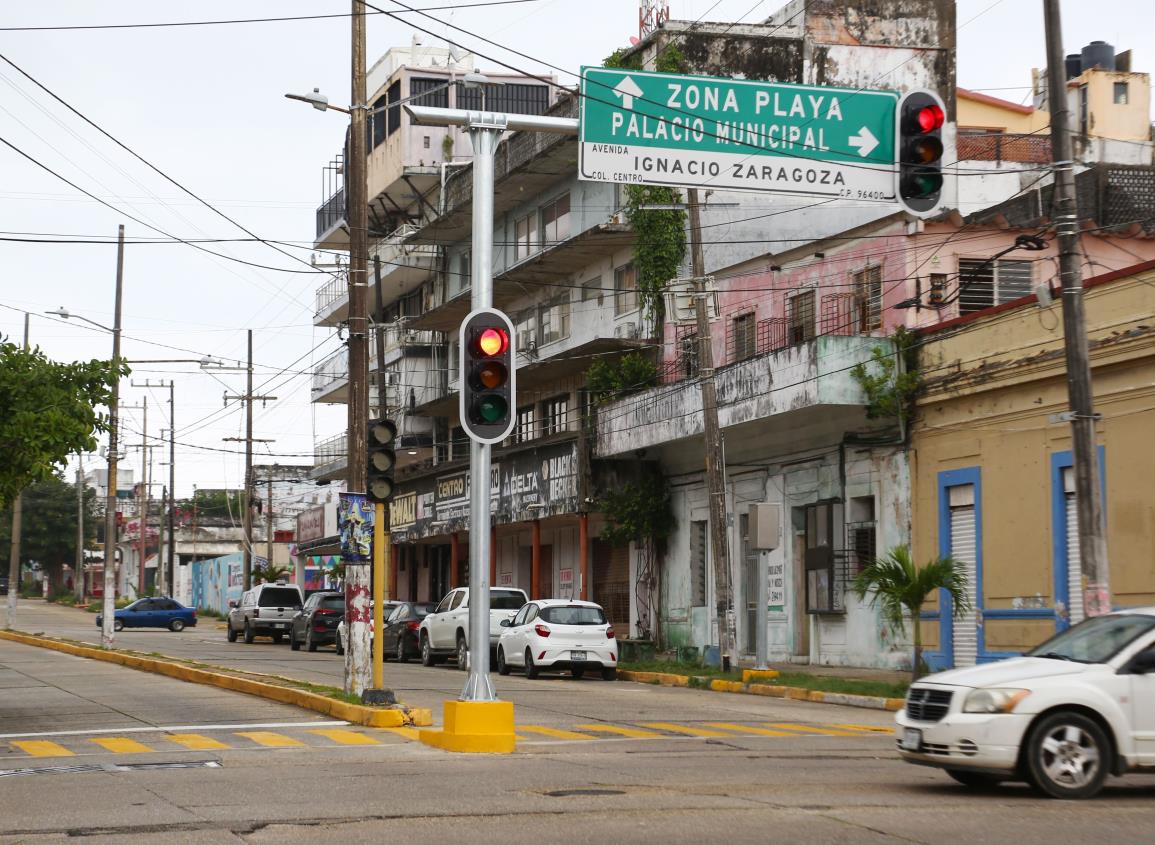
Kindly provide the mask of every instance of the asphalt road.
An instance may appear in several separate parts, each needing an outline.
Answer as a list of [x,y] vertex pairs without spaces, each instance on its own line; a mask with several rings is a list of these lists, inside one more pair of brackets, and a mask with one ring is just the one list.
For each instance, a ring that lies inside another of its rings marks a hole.
[[[631,843],[703,841],[841,843],[1149,843],[1155,840],[1155,776],[1114,780],[1098,800],[1077,803],[1043,800],[1018,784],[982,793],[962,788],[939,772],[901,764],[884,729],[891,717],[875,711],[625,683],[495,678],[501,696],[515,701],[520,742],[514,755],[453,755],[430,749],[399,733],[342,725],[287,706],[26,646],[0,641],[0,844],[62,842],[82,835],[88,843],[364,843],[385,841]],[[331,653],[291,653],[287,646],[228,644],[212,624],[180,634],[124,632],[122,646],[340,684],[340,660]],[[458,693],[463,675],[452,669],[390,666],[387,678],[411,704],[434,705]],[[28,608],[18,627],[92,641],[93,616],[64,608]]]

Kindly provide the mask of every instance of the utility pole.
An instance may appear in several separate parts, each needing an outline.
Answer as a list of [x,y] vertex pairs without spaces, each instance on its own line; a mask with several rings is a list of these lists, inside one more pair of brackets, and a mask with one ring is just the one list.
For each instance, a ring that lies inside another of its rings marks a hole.
[[139,530],[138,543],[138,576],[136,594],[138,598],[144,594],[145,580],[145,557],[147,545],[146,535],[149,504],[149,480],[148,475],[149,465],[148,460],[149,446],[147,438],[148,427],[147,422],[147,395],[143,400],[142,449],[141,460],[140,503],[138,507],[138,526]]
[[271,473],[267,478],[267,492],[265,504],[266,528],[266,567],[271,568],[273,564],[273,509],[272,505],[273,497],[273,479]]
[[[148,388],[157,387],[167,387],[169,392],[169,415],[170,427],[167,431],[169,436],[169,479],[167,487],[162,488],[162,498],[158,540],[157,591],[162,594],[172,594],[175,574],[172,568],[173,546],[175,535],[173,517],[175,482],[175,434],[173,426],[174,404],[174,381],[170,379],[167,383],[162,380],[155,384],[151,379],[140,382],[132,382],[132,386]],[[166,525],[167,517],[167,526],[168,546],[165,545]],[[165,552],[167,548],[168,562],[166,567]]]
[[[21,563],[22,517],[22,491],[13,499],[9,570],[9,581],[6,626],[9,630],[13,628],[20,590],[22,569]],[[29,348],[29,337],[30,313],[25,311],[24,320],[24,342],[23,347],[26,352]]]
[[1051,136],[1054,161],[1054,215],[1058,240],[1069,407],[1067,415],[1071,423],[1080,555],[1084,583],[1082,599],[1086,616],[1096,616],[1111,612],[1111,596],[1095,425],[1097,415],[1094,411],[1079,243],[1078,213],[1073,168],[1073,154],[1061,30],[1059,0],[1044,0],[1047,55],[1048,101],[1051,117]]
[[732,593],[728,538],[728,510],[726,505],[725,474],[722,438],[719,428],[711,333],[707,305],[707,288],[701,232],[698,190],[688,189],[688,205],[692,267],[695,288],[696,318],[699,349],[698,373],[703,405],[705,464],[709,509],[712,559],[714,563],[716,612],[719,636],[719,655],[723,669],[729,669],[733,641]]
[[76,482],[77,492],[77,546],[74,573],[74,593],[79,604],[83,602],[85,593],[84,584],[84,485],[83,454],[78,452],[77,478]]
[[169,542],[167,559],[168,579],[168,588],[171,595],[175,595],[175,576],[176,572],[174,567],[175,555],[175,437],[175,408],[174,381],[170,379],[169,384],[169,473],[168,496],[169,500],[168,521],[168,532]]
[[[114,622],[115,600],[115,563],[117,551],[117,525],[116,521],[117,491],[119,375],[113,381],[109,406],[109,431],[104,554],[101,643],[104,648],[111,648],[115,642]],[[124,254],[124,225],[118,227],[118,240],[113,337],[112,364],[114,369],[120,366],[120,347]]]

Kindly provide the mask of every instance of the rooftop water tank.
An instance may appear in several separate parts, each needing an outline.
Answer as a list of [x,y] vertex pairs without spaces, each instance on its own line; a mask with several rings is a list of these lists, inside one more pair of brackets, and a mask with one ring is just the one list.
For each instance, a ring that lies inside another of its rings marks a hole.
[[1081,50],[1081,62],[1082,70],[1086,71],[1097,67],[1104,70],[1114,71],[1116,66],[1115,61],[1115,54],[1113,46],[1103,41],[1093,41]]

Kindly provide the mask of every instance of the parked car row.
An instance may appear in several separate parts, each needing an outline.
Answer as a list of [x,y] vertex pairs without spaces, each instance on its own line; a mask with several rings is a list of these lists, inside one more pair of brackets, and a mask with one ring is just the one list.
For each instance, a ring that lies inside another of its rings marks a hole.
[[[162,627],[178,633],[188,627],[195,627],[197,623],[197,613],[195,608],[186,607],[173,599],[165,597],[149,597],[139,599],[123,608],[115,610],[113,620],[114,631],[120,631],[125,628],[146,627]],[[97,627],[102,627],[103,616],[99,614],[95,617]]]

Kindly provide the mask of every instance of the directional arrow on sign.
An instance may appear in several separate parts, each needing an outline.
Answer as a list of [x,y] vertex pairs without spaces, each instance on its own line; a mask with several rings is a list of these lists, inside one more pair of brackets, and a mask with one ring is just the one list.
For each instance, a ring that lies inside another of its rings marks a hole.
[[626,75],[613,90],[622,100],[622,106],[626,109],[632,109],[634,97],[642,97],[644,92],[631,77]]
[[865,157],[878,146],[878,140],[870,131],[867,127],[862,127],[857,134],[849,137],[848,144],[852,147],[856,149],[861,157]]

